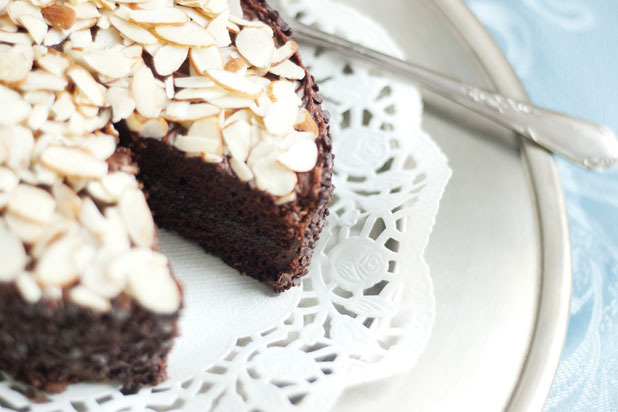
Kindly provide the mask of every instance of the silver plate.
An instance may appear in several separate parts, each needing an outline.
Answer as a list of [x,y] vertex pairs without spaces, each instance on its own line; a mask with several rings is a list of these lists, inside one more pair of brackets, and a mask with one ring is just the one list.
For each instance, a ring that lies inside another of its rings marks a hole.
[[[436,96],[426,93],[424,125],[450,159],[453,176],[445,194],[426,256],[431,268],[437,303],[436,325],[427,348],[412,372],[406,375],[348,390],[336,408],[341,412],[365,410],[420,411],[518,411],[541,410],[552,383],[564,342],[568,322],[571,276],[568,228],[562,190],[552,157],[545,151],[521,141],[518,137]],[[395,0],[391,1],[347,0],[354,6],[386,27],[411,60],[480,86],[522,99],[528,98],[517,77],[489,35],[460,0]]]

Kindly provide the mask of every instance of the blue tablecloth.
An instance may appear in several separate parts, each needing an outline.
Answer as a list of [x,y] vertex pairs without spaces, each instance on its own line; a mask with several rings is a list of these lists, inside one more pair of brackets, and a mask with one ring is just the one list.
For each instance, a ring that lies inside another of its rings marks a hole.
[[[468,5],[494,36],[520,77],[534,103],[605,124],[618,133],[618,0],[465,0]],[[573,290],[569,330],[565,348],[553,386],[545,407],[546,411],[618,411],[618,167],[603,173],[586,172],[571,165],[561,159],[557,159],[567,202],[573,255]]]

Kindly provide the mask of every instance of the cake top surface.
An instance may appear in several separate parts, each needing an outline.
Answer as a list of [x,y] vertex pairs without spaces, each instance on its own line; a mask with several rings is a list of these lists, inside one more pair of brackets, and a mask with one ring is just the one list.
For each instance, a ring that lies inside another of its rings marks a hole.
[[298,46],[292,41],[278,45],[271,27],[258,20],[245,20],[239,0],[27,0],[0,1],[0,210],[0,283],[14,282],[24,299],[30,302],[65,297],[82,306],[101,312],[110,311],[113,299],[124,292],[137,300],[142,306],[157,313],[170,314],[178,310],[181,300],[179,288],[171,275],[167,258],[156,251],[156,234],[154,221],[135,175],[137,170],[117,152],[118,134],[113,124],[122,121],[139,138],[163,139],[180,150],[211,164],[227,161],[237,178],[271,195],[279,205],[294,200],[298,173],[311,171],[316,166],[318,127],[297,94],[306,71],[292,61]]

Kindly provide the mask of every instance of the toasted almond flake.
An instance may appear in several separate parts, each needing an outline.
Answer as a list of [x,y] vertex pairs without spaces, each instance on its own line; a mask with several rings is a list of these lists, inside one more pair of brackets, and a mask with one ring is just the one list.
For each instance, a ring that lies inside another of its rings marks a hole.
[[195,76],[191,76],[189,77],[175,77],[174,82],[175,86],[179,88],[210,88],[216,85],[212,80],[205,77]]
[[40,67],[57,76],[63,76],[63,75],[70,64],[70,62],[68,58],[62,54],[57,52],[51,52],[37,59],[37,63]]
[[210,20],[210,19],[201,14],[194,9],[193,8],[176,5],[176,8],[182,11],[194,22],[202,27],[206,27]]
[[270,32],[261,28],[256,28],[246,27],[239,32],[235,41],[236,46],[241,55],[253,65],[260,68],[266,67],[270,65],[275,49],[274,40]]
[[129,292],[143,307],[156,313],[165,314],[170,314],[174,313],[180,308],[181,300],[180,291],[176,283],[171,276],[168,267],[154,262],[150,262],[143,266],[138,266],[130,273],[128,278]]
[[56,202],[56,211],[69,219],[76,219],[81,208],[81,200],[70,187],[58,181],[52,185],[52,194]]
[[143,124],[139,133],[142,137],[147,138],[151,138],[160,139],[167,135],[169,126],[165,119],[161,118],[154,119],[149,119]]
[[218,47],[226,47],[231,44],[231,40],[227,26],[229,18],[229,11],[225,11],[220,14],[216,17],[208,24],[207,29],[212,35],[214,38]]
[[[94,41],[94,45],[98,47],[95,48],[102,50],[106,49],[110,49],[114,47],[119,47],[116,45],[122,44],[123,39],[118,30],[110,30],[102,29],[97,31]],[[150,47],[149,45],[145,47]]]
[[227,71],[234,72],[241,72],[247,68],[247,64],[245,63],[244,59],[240,58],[233,58],[227,62],[224,69]]
[[0,282],[11,282],[23,270],[27,262],[27,256],[23,245],[19,238],[13,233],[3,226],[0,226],[0,262],[3,262],[0,266]]
[[291,105],[298,107],[303,103],[296,93],[296,87],[295,83],[285,80],[280,81],[274,81],[269,84],[266,90],[269,97],[273,102],[282,101],[287,102]]
[[97,132],[95,136],[85,138],[82,142],[79,147],[90,153],[96,158],[100,160],[105,160],[112,156],[116,149],[117,143],[115,136],[108,134]]
[[84,55],[83,57],[85,62],[93,69],[99,73],[114,79],[127,76],[131,71],[133,60],[125,55],[121,50],[103,50],[101,51],[94,51]]
[[117,87],[110,87],[107,92],[107,98],[112,108],[113,115],[112,120],[113,123],[117,123],[121,120],[128,118],[135,109],[135,102],[131,96],[128,89]]
[[[77,17],[76,12],[73,8],[62,4],[54,4],[41,10],[42,15],[46,18],[55,29],[60,30],[65,30],[69,29],[73,26],[75,22]],[[86,18],[84,17],[80,17],[81,19]],[[90,16],[93,17],[99,17],[97,16]]]
[[32,275],[26,272],[20,273],[15,280],[16,286],[22,297],[27,303],[33,304],[37,302],[41,299],[42,295],[41,289],[38,285],[34,279]]
[[99,202],[104,203],[110,204],[114,202],[114,200],[109,193],[105,190],[100,181],[96,180],[90,181],[87,185],[87,189],[88,193],[91,197]]
[[111,302],[107,299],[101,296],[82,285],[78,285],[69,291],[69,297],[72,302],[78,305],[95,311],[96,312],[107,312],[111,310]]
[[92,3],[88,3],[74,4],[66,5],[71,8],[75,11],[75,15],[77,19],[82,19],[97,18],[102,17],[98,10],[96,6]]
[[29,15],[23,15],[18,18],[20,24],[25,28],[33,39],[35,43],[40,44],[42,43],[48,30],[48,25],[40,18]]
[[298,107],[285,101],[277,101],[269,107],[264,118],[264,124],[268,132],[278,136],[285,135],[290,132],[293,128],[298,116]]
[[259,189],[270,193],[276,196],[283,196],[289,193],[295,188],[297,181],[297,174],[277,162],[269,158],[258,160],[252,168],[256,180],[256,184]]
[[27,2],[19,0],[15,0],[10,2],[7,6],[6,11],[11,20],[16,24],[19,24],[19,18],[25,15],[36,17],[42,19],[42,15],[40,9],[34,6]]
[[313,133],[317,137],[319,134],[319,128],[315,121],[309,112],[304,107],[299,114],[299,119],[297,119],[297,123],[295,125],[295,129],[299,131],[307,131]]
[[101,183],[103,187],[115,201],[119,200],[125,191],[129,189],[137,189],[138,187],[137,181],[134,175],[122,172],[115,172],[105,176],[101,179]]
[[207,69],[223,69],[223,59],[221,55],[220,50],[217,46],[214,45],[209,47],[191,48],[189,56],[192,68],[197,72],[203,75]]
[[69,82],[63,78],[41,70],[35,70],[29,72],[24,83],[20,84],[19,88],[24,91],[37,91],[44,90],[63,91]]
[[124,36],[129,39],[141,44],[154,44],[158,42],[158,39],[151,33],[146,29],[136,24],[131,23],[116,16],[109,16],[110,23]]
[[51,110],[54,115],[54,120],[61,122],[65,121],[69,119],[76,109],[71,96],[68,92],[61,92],[52,106]]
[[194,47],[207,47],[216,44],[214,37],[204,28],[192,22],[188,22],[178,26],[155,26],[153,30],[155,35],[164,40],[176,45]]
[[225,96],[226,92],[222,89],[212,87],[214,88],[189,88],[181,90],[174,95],[174,99],[180,101],[202,101],[206,102],[212,99],[219,98]]
[[205,103],[192,104],[188,102],[174,102],[169,104],[162,115],[165,119],[173,121],[188,121],[201,119],[212,116],[219,113],[220,109],[218,107]]
[[134,23],[149,25],[181,25],[187,22],[187,16],[183,11],[173,7],[160,7],[156,8],[143,10],[132,10],[129,15],[129,20]]
[[142,66],[134,75],[131,84],[131,93],[135,102],[137,111],[144,116],[148,118],[157,118],[161,112],[162,106],[158,101],[158,89],[162,89],[158,85],[150,69],[146,66]]
[[0,45],[0,82],[7,83],[15,83],[23,81],[28,75],[32,68],[33,60],[33,52],[32,47],[20,44],[12,46],[4,45]]
[[267,25],[258,19],[254,20],[247,20],[241,17],[235,16],[233,14],[229,17],[231,22],[240,26],[245,27],[259,28],[268,31],[272,38],[273,34],[272,29]]
[[278,161],[289,169],[296,172],[307,172],[313,169],[316,164],[318,156],[318,151],[315,142],[308,140],[301,140],[291,145],[288,151],[283,153],[278,156]]
[[43,223],[48,223],[52,218],[55,207],[55,200],[48,192],[42,189],[24,184],[20,184],[13,190],[11,198],[8,205],[8,210],[16,215],[34,222]]
[[31,105],[27,102],[23,100],[19,99],[13,100],[5,100],[0,97],[0,107],[2,108],[0,111],[0,125],[9,126],[20,122],[29,116],[30,116],[32,109]]
[[75,254],[82,242],[79,238],[71,236],[65,236],[50,245],[45,251],[37,263],[35,269],[36,280],[43,287],[51,286],[66,287],[78,280],[79,276],[78,271],[78,267],[75,260]]
[[243,162],[247,159],[251,146],[251,128],[248,122],[244,120],[240,120],[231,124],[223,129],[223,138],[233,157]]
[[84,93],[93,104],[100,107],[104,106],[106,103],[105,95],[97,83],[88,71],[80,67],[72,67],[67,70],[67,74],[75,84],[80,91]]
[[230,165],[232,169],[240,180],[244,182],[244,181],[248,181],[252,180],[254,176],[251,170],[244,162],[239,160],[235,158],[230,158]]
[[12,33],[3,31],[0,30],[0,42],[3,42],[11,44],[32,45],[32,38],[29,34],[21,32]]
[[186,60],[189,49],[186,47],[171,45],[164,45],[155,53],[153,61],[156,72],[162,76],[167,76],[177,71]]
[[11,213],[7,213],[5,216],[6,222],[11,231],[17,235],[25,244],[32,244],[38,241],[43,235],[45,231],[45,225],[34,222],[20,217]]
[[217,69],[208,69],[204,73],[219,85],[227,90],[231,90],[239,94],[251,97],[257,96],[262,90],[261,86],[247,79],[243,76],[239,74]]
[[305,70],[296,64],[289,60],[287,60],[277,65],[270,66],[269,72],[275,75],[283,77],[290,80],[302,80],[305,76]]
[[99,160],[90,154],[78,149],[51,146],[46,149],[41,156],[40,161],[48,167],[64,175],[68,176],[86,178],[95,178],[104,176],[107,172],[108,166],[105,161]]
[[298,49],[297,43],[292,40],[289,40],[282,46],[276,49],[273,55],[271,63],[273,65],[277,65],[284,62],[297,53]]
[[143,193],[137,189],[127,189],[123,194],[119,202],[119,208],[131,239],[135,245],[142,247],[151,247],[154,242],[155,228],[153,218]]
[[215,153],[220,150],[220,142],[216,139],[204,136],[177,136],[174,145],[176,148],[184,152],[191,153]]

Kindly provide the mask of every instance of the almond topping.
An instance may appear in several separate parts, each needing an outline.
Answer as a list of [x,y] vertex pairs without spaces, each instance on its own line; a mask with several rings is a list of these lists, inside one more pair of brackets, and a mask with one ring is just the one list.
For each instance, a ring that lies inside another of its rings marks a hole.
[[253,65],[260,68],[264,68],[270,65],[275,50],[274,41],[272,35],[269,31],[259,28],[252,28],[248,27],[241,30],[238,34],[235,41],[237,48],[241,55]]
[[229,12],[224,12],[220,14],[208,24],[207,29],[212,35],[214,38],[218,47],[226,47],[230,45],[231,41],[229,33],[227,26],[229,18]]
[[94,51],[83,56],[86,63],[97,72],[114,79],[121,78],[129,75],[133,63],[132,59],[128,57],[120,50],[104,50],[100,51]]
[[233,58],[227,62],[224,69],[227,71],[234,72],[239,72],[247,68],[247,66],[245,62],[242,58]]
[[154,242],[155,228],[152,216],[143,193],[139,190],[135,189],[129,189],[124,192],[119,202],[119,206],[122,216],[131,238],[135,245],[143,247],[151,247]]
[[313,169],[316,164],[318,156],[318,151],[315,142],[308,140],[301,140],[296,142],[289,148],[287,152],[280,154],[277,159],[282,164],[291,170],[297,172],[307,172]]
[[16,285],[23,299],[27,302],[32,304],[37,302],[41,299],[42,295],[42,291],[36,282],[31,274],[23,272],[16,279]]
[[295,129],[299,131],[306,131],[314,133],[316,137],[319,135],[319,128],[311,115],[304,107],[301,111],[300,116],[302,120],[295,124]]
[[19,88],[24,91],[38,91],[43,90],[64,91],[69,82],[66,79],[47,72],[42,70],[35,70],[28,72],[25,82],[20,84]]
[[258,160],[252,168],[255,175],[257,187],[276,196],[284,196],[294,190],[297,182],[297,178],[296,174],[276,161],[265,157],[264,159]]
[[20,184],[13,190],[11,198],[8,205],[8,210],[16,215],[29,220],[40,223],[47,223],[51,220],[55,207],[55,200],[48,192],[42,189],[24,184]]
[[152,33],[136,24],[131,23],[116,16],[110,16],[110,22],[121,34],[130,39],[138,43],[145,44],[154,44],[158,42],[158,39]]
[[43,286],[54,286],[65,287],[77,281],[79,277],[78,272],[78,266],[76,260],[76,253],[81,244],[81,239],[71,236],[65,236],[51,244],[45,251],[37,263],[35,270],[37,281]]
[[285,101],[277,101],[269,107],[264,118],[264,124],[269,133],[276,135],[285,135],[292,130],[298,116],[298,107]]
[[223,69],[223,60],[219,48],[213,45],[214,46],[199,48],[192,48],[189,56],[193,69],[200,74],[204,74],[207,69]]
[[167,314],[175,313],[180,307],[181,301],[181,297],[179,289],[176,283],[170,275],[168,267],[155,262],[148,262],[147,264],[135,267],[129,274],[128,281],[129,291],[143,307],[156,313]]
[[136,105],[137,111],[144,116],[148,118],[155,118],[159,116],[162,108],[158,101],[157,96],[159,87],[150,69],[143,65],[135,74],[131,83],[131,92]]
[[217,69],[207,69],[205,74],[223,88],[236,92],[240,94],[253,97],[258,95],[262,91],[262,87],[239,74]]
[[0,45],[0,82],[7,83],[17,83],[22,81],[27,78],[29,72],[31,71],[33,62],[33,52],[31,47],[24,45],[18,44],[13,46],[5,45]]
[[10,282],[23,270],[27,262],[27,256],[23,244],[16,235],[3,226],[0,226],[0,262],[3,262],[0,266],[0,282]]
[[81,285],[75,287],[71,289],[69,293],[69,297],[71,301],[79,305],[93,310],[97,312],[107,312],[111,309],[111,305],[110,301],[103,297],[95,293],[86,287]]
[[243,162],[235,158],[230,158],[230,165],[232,169],[240,180],[244,182],[244,181],[248,181],[252,180],[254,176],[250,168]]
[[94,105],[100,107],[104,106],[106,102],[105,95],[99,85],[90,74],[88,71],[80,67],[72,67],[67,72],[68,75],[82,93],[83,92]]
[[67,176],[87,178],[95,178],[104,176],[107,172],[108,166],[106,162],[98,159],[82,150],[64,147],[52,147],[47,148],[41,156],[40,161],[48,167],[62,174]]
[[179,26],[154,26],[154,33],[162,39],[177,45],[193,47],[205,47],[216,44],[214,37],[204,28],[192,22],[188,22]]
[[275,50],[271,63],[273,65],[277,65],[287,60],[291,57],[298,51],[298,47],[297,43],[292,40],[290,40],[282,46]]
[[112,122],[115,123],[127,118],[132,114],[135,109],[135,102],[126,88],[112,87],[107,90],[107,98],[112,108],[113,115]]
[[132,10],[129,15],[130,21],[134,23],[152,25],[180,25],[187,22],[187,16],[183,11],[172,7],[162,7],[158,8],[141,10]]
[[188,102],[173,102],[168,105],[165,111],[162,115],[165,119],[173,121],[188,121],[201,119],[212,116],[219,113],[220,109],[213,105],[205,103],[192,104]]
[[46,36],[48,29],[48,24],[40,18],[29,15],[23,15],[18,18],[20,24],[26,29],[33,39],[37,44],[41,44]]
[[305,76],[305,71],[301,67],[294,63],[289,60],[287,60],[277,65],[271,66],[269,70],[270,73],[292,80],[302,80]]
[[76,20],[76,13],[74,9],[65,5],[59,4],[54,4],[41,10],[43,17],[49,21],[53,28],[60,30],[66,30],[72,27]]
[[231,124],[223,129],[223,138],[231,153],[231,156],[243,162],[247,159],[251,145],[251,127],[247,121],[243,120],[239,120]]
[[177,71],[186,60],[189,49],[186,47],[171,45],[164,45],[155,53],[153,61],[156,72],[162,76],[167,76]]

